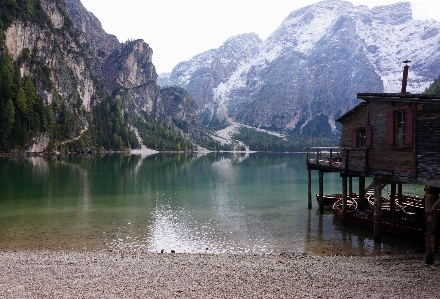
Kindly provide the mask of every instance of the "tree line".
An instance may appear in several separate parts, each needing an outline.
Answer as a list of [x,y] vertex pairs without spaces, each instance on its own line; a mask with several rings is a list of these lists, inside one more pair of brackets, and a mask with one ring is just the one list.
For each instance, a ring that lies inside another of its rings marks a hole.
[[298,152],[305,151],[307,147],[337,146],[339,143],[339,137],[314,137],[301,134],[291,133],[286,135],[285,139],[267,133],[244,127],[241,127],[238,133],[234,135],[235,140],[239,140],[248,145],[250,150],[255,151],[293,152]]
[[12,58],[6,50],[0,56],[0,134],[1,142],[0,149],[7,150],[5,149],[21,148],[28,143],[30,138],[38,133],[51,130],[55,126],[53,106],[45,105],[43,100],[37,93],[34,80],[29,77],[22,78],[19,67],[13,63]]
[[427,94],[440,94],[440,75],[429,87],[425,89],[424,93]]

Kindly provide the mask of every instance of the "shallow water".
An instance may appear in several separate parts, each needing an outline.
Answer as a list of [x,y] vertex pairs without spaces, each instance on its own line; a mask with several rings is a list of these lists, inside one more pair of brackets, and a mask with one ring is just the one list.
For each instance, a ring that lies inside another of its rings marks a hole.
[[[304,154],[278,154],[256,153],[250,154],[212,153],[205,155],[154,155],[146,157],[134,155],[106,155],[39,157],[0,160],[0,246],[0,250],[29,249],[95,250],[111,250],[139,252],[171,251],[197,253],[246,253],[341,254],[369,255],[373,254],[415,252],[423,250],[423,242],[384,234],[382,245],[373,244],[372,231],[354,226],[343,227],[333,215],[330,208],[326,208],[324,215],[319,215],[315,198],[312,211],[307,209],[307,173]],[[324,178],[324,193],[340,193],[340,178],[338,173],[325,173]],[[313,173],[313,195],[317,192],[317,173]],[[421,191],[416,188],[409,191],[415,193]]]

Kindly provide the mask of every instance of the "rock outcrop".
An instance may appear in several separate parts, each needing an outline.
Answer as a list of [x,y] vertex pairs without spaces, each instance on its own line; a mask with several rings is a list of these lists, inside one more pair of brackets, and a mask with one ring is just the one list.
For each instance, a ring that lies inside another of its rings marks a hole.
[[153,50],[142,40],[136,40],[121,44],[118,48],[109,55],[103,64],[102,69],[102,75],[104,76],[107,88],[111,93],[120,88],[134,88],[146,84],[150,81],[156,82],[157,78],[157,74],[152,61]]
[[[74,105],[80,98],[83,107],[86,111],[90,111],[93,96],[96,92],[96,88],[88,65],[88,61],[84,54],[82,47],[76,37],[69,17],[62,2],[56,1],[41,0],[40,4],[50,22],[50,25],[40,22],[26,22],[19,19],[13,22],[5,31],[6,41],[5,39],[6,46],[14,61],[18,60],[25,49],[33,55],[33,59],[37,62],[37,66],[27,63],[21,63],[21,72],[23,76],[28,76],[36,73],[36,68],[44,68],[47,78],[53,86],[52,88],[42,83],[38,89],[40,95],[50,104],[55,96],[61,96],[69,104]],[[39,78],[41,83],[43,78]]]
[[79,38],[82,45],[83,45],[87,52],[89,60],[92,62],[94,73],[100,76],[100,68],[109,55],[120,46],[119,41],[116,36],[106,33],[103,29],[101,23],[97,17],[83,6],[80,0],[65,0],[67,11],[75,26],[80,34]]

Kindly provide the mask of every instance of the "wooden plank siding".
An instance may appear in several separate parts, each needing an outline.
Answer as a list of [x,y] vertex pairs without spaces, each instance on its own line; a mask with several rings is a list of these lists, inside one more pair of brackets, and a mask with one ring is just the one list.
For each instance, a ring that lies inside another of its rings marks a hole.
[[350,173],[358,175],[363,175],[365,172],[366,167],[365,163],[366,157],[366,150],[364,149],[355,148],[353,149],[346,149],[343,153],[343,157],[342,161],[344,162],[342,171],[343,170]]
[[[370,100],[367,105],[358,109],[350,115],[341,121],[342,127],[341,146],[344,148],[352,148],[348,153],[348,161],[346,169],[348,173],[352,172],[357,174],[361,172],[369,176],[376,174],[388,175],[394,177],[400,177],[405,181],[414,179],[414,147],[390,147],[387,142],[387,113],[402,110],[412,107],[413,103],[402,103],[379,100]],[[353,130],[360,127],[371,127],[371,147],[367,149],[365,148],[353,148]]]
[[440,171],[440,105],[430,104],[418,104],[416,112],[417,117],[416,119],[417,153],[417,179],[421,182],[429,182],[430,186],[440,187],[440,179],[439,175]]
[[368,156],[369,173],[374,174],[381,173],[404,178],[414,178],[413,155],[413,147],[397,147],[389,146],[387,140],[388,127],[387,124],[387,113],[402,110],[413,106],[411,103],[404,103],[376,100],[370,100],[368,107],[369,107],[369,114],[370,124],[372,128],[372,147],[369,151]]

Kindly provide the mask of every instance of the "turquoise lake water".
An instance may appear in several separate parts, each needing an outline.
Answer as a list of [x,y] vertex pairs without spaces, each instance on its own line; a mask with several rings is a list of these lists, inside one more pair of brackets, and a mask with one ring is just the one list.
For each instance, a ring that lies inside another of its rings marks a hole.
[[[318,208],[314,197],[312,210],[307,209],[307,173],[304,154],[235,153],[211,153],[206,155],[184,154],[160,154],[144,157],[137,155],[104,155],[37,157],[8,159],[0,159],[0,250],[42,249],[59,250],[111,250],[133,252],[157,252],[161,250],[194,253],[251,253],[334,254],[365,255],[416,252],[424,250],[421,242],[385,234],[381,245],[374,244],[372,231],[354,226],[343,227],[333,215],[331,208],[326,208],[324,215],[319,215]],[[324,175],[324,193],[340,193],[340,178],[338,172]],[[318,191],[317,173],[313,173],[313,195]]]

